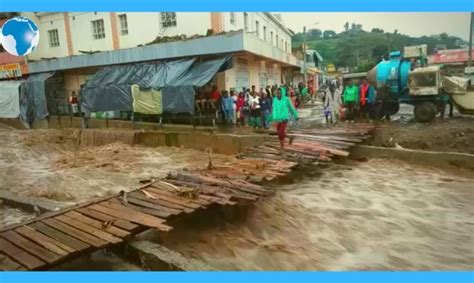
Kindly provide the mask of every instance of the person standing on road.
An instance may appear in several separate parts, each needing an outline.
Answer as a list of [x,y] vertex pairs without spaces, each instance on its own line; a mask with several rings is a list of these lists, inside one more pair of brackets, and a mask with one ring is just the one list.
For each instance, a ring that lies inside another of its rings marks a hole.
[[[290,112],[292,113],[296,120],[298,120],[298,114],[288,97],[282,95],[281,90],[277,88],[276,96],[273,100],[272,107],[272,120],[276,122],[277,132],[281,148],[284,149],[284,139],[287,138],[286,131],[286,127],[290,116]],[[289,137],[289,144],[291,145],[294,137]]]
[[269,118],[271,113],[272,107],[271,102],[272,104],[271,98],[266,94],[268,93],[263,92],[262,95],[261,102],[260,100],[261,110],[261,114],[262,124],[265,129],[269,129]]
[[229,124],[233,124],[233,114],[234,112],[233,107],[234,101],[231,95],[230,97],[228,91],[224,91],[224,94],[222,100],[222,108],[224,113],[225,121],[225,122]]
[[250,97],[249,98],[250,114],[251,118],[250,125],[254,127],[255,128],[260,127],[260,123],[259,122],[261,114],[261,110],[260,99],[256,92],[252,92]]
[[236,107],[237,117],[236,115],[237,121],[237,126],[241,125],[244,126],[245,126],[244,109],[245,103],[245,94],[242,92],[240,92],[236,104],[237,109]]
[[353,80],[351,80],[349,84],[345,89],[343,95],[343,102],[347,110],[347,119],[353,121],[354,121],[354,108],[356,103],[358,103],[358,99],[359,93],[358,88],[355,84]]

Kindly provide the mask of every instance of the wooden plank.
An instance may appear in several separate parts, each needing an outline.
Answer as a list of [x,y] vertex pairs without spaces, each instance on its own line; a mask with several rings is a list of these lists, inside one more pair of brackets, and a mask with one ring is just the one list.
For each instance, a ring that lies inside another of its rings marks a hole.
[[[170,217],[172,215],[178,215],[183,212],[181,211],[176,210],[168,211],[170,210],[164,211],[161,206],[151,203],[147,202],[131,197],[127,198],[128,203],[127,207],[133,208],[135,211],[137,207],[145,208],[154,212],[152,213],[145,212],[148,214],[151,214],[160,218],[166,219]],[[143,212],[140,208],[138,210]]]
[[78,251],[82,251],[90,247],[87,243],[78,240],[72,237],[71,237],[64,233],[48,226],[41,222],[36,222],[38,223],[33,223],[29,225],[27,225],[42,233],[66,245],[71,247]]
[[136,211],[155,216],[159,218],[168,219],[177,215],[167,213],[164,215],[162,214],[165,214],[161,211],[154,209],[144,207],[128,203],[127,207],[128,207]]
[[163,194],[163,190],[159,188],[154,187],[150,187],[146,189],[155,197],[162,200],[177,204],[194,210],[202,208],[203,205],[194,203],[193,204],[192,199],[187,199],[183,197],[178,196],[177,194],[173,194],[165,191]]
[[110,222],[115,226],[124,230],[131,231],[135,230],[139,228],[139,226],[128,221],[121,219],[116,218],[99,212],[88,208],[79,208],[81,209],[77,209],[77,211],[91,218],[93,218],[103,222]]
[[119,243],[123,241],[121,238],[116,237],[111,234],[107,233],[87,224],[64,215],[59,215],[61,216],[56,216],[54,219],[58,220],[75,228],[89,234],[94,236],[100,239],[102,239],[113,244],[115,244]]
[[[166,208],[159,205],[154,204],[147,202],[147,204],[149,204],[154,205],[149,207],[151,209],[155,211],[152,215],[156,215],[159,219],[160,218],[164,219],[171,216],[167,214],[175,215],[178,215],[182,213],[183,213],[183,211],[169,208]],[[135,206],[141,207],[141,205],[135,205],[131,206],[129,202],[128,201],[126,207],[125,205],[117,199],[112,199],[105,203],[102,203],[101,205],[112,208],[112,209],[116,209],[120,210],[124,208],[128,208],[135,212]],[[162,217],[157,215],[162,214],[163,214],[163,212],[166,217]],[[134,199],[136,198],[130,197],[130,199]]]
[[62,257],[38,245],[17,233],[13,231],[7,231],[0,234],[0,236],[22,249],[48,263],[53,263],[57,261]]
[[[90,208],[96,210],[105,214],[112,215],[119,218],[139,224],[150,227],[156,228],[163,231],[169,231],[173,228],[164,224],[165,220],[160,218],[155,217],[147,214],[132,210],[124,206],[121,207],[117,205],[119,209],[115,209],[98,204],[90,205]],[[110,204],[114,203],[108,202]]]
[[130,235],[130,232],[123,230],[112,225],[104,225],[104,223],[88,217],[82,214],[75,211],[72,211],[65,214],[65,216],[67,216],[77,220],[106,232],[122,238],[126,237]]
[[167,208],[175,209],[185,211],[183,212],[190,213],[194,211],[194,210],[181,205],[176,204],[171,202],[159,199],[150,199],[146,197],[143,193],[134,192],[128,195],[131,197],[144,201],[163,206]]
[[0,254],[0,271],[26,271],[27,269],[23,266],[6,255],[1,253]]
[[29,269],[35,269],[45,265],[47,263],[17,247],[8,241],[0,237],[0,251],[16,261]]
[[[162,188],[151,186],[147,188],[148,193],[149,191],[153,192],[153,193],[162,195],[176,198],[184,201],[191,202],[200,206],[207,206],[213,203],[209,201],[204,199],[201,199],[199,193],[197,198],[191,199],[192,198],[187,198],[176,195],[176,193],[171,191],[166,188]],[[181,187],[182,188],[191,190],[196,188],[186,187]],[[196,190],[199,192],[199,189]]]
[[65,256],[76,251],[76,250],[62,243],[43,234],[28,226],[18,228],[14,231],[43,247],[51,251],[56,254],[61,256]]
[[96,237],[81,231],[73,227],[63,223],[55,219],[49,218],[51,219],[44,219],[42,222],[46,224],[51,227],[61,231],[64,233],[68,234],[70,236],[80,240],[89,244],[97,248],[101,248],[107,245],[109,243],[97,237]]

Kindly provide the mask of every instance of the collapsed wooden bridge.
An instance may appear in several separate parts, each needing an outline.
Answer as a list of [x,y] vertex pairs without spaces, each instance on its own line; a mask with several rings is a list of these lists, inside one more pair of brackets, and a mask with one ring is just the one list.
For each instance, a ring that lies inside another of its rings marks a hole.
[[169,231],[173,228],[170,221],[178,217],[215,206],[233,206],[239,203],[253,202],[271,195],[274,191],[264,187],[264,183],[287,175],[303,163],[327,162],[335,156],[347,156],[345,149],[367,137],[373,126],[357,125],[356,127],[337,130],[318,130],[293,132],[294,136],[298,137],[297,141],[283,151],[277,148],[273,138],[257,148],[250,148],[229,164],[215,165],[210,162],[208,168],[192,172],[184,171],[171,173],[163,180],[151,180],[146,184],[135,190],[81,204],[56,212],[50,212],[29,221],[5,227],[0,230],[0,270],[45,270],[75,258],[109,246],[125,242],[135,235],[149,229],[157,229],[164,232]]

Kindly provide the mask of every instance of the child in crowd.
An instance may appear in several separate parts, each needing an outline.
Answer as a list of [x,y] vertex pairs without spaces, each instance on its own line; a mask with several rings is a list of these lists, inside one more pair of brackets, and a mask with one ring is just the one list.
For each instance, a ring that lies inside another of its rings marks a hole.
[[268,94],[264,91],[263,90],[260,103],[262,124],[265,129],[269,129],[269,118],[271,114],[272,104],[271,99]]

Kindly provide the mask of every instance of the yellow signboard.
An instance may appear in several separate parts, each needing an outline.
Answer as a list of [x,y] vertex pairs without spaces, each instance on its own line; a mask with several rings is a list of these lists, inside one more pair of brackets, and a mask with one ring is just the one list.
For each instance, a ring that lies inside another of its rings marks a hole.
[[13,78],[22,76],[20,64],[16,63],[14,63],[10,64],[0,65],[0,79]]

